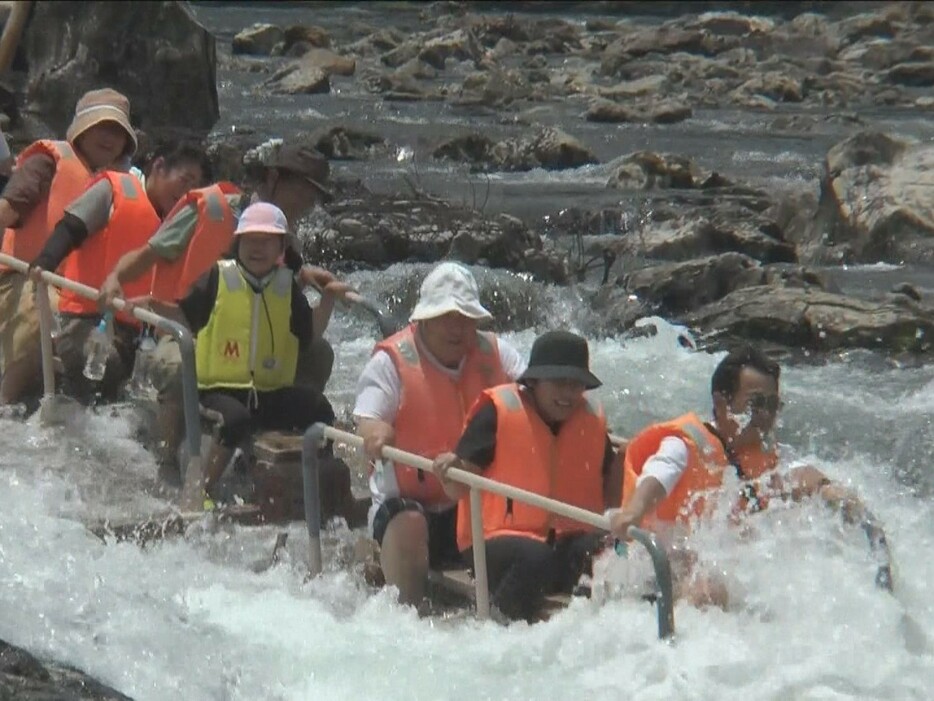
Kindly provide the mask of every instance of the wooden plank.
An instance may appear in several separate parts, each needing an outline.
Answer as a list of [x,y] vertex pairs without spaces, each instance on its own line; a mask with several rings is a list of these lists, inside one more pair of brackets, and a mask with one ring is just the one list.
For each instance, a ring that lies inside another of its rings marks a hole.
[[290,461],[294,461],[301,465],[303,435],[276,431],[268,431],[257,434],[254,439],[253,450],[256,459],[272,463]]

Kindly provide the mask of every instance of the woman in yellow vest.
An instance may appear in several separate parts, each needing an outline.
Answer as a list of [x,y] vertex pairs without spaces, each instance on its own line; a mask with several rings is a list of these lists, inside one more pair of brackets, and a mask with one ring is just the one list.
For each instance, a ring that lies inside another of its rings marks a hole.
[[[97,177],[78,199],[69,204],[46,244],[33,262],[33,268],[55,270],[64,262],[63,276],[98,289],[109,272],[123,254],[146,242],[181,196],[193,188],[203,185],[210,176],[210,165],[202,148],[186,144],[167,144],[157,149],[148,162],[144,175],[107,171]],[[132,316],[121,312],[115,316],[112,347],[99,388],[83,376],[89,337],[101,319],[97,301],[63,289],[60,295],[58,308],[62,318],[62,331],[56,341],[56,351],[64,367],[63,387],[68,394],[86,402],[97,388],[105,399],[115,399],[121,386],[132,371],[140,325]],[[149,292],[148,280],[137,280],[125,292],[132,297]]]
[[[261,181],[252,195],[244,194],[228,183],[220,183],[190,192],[180,200],[147,244],[124,255],[101,286],[101,302],[108,307],[115,298],[126,298],[122,285],[139,277],[152,275],[152,296],[168,302],[175,302],[186,294],[192,283],[228,252],[238,217],[250,203],[258,201],[272,202],[284,212],[288,221],[297,222],[320,201],[327,203],[333,196],[326,186],[330,171],[327,160],[317,151],[298,142],[284,143],[263,171]],[[177,457],[184,433],[182,404],[181,357],[175,338],[162,334],[152,355],[150,371],[159,406],[155,433],[161,477],[176,483],[180,477]],[[323,392],[332,369],[334,352],[327,340],[321,337],[300,352],[296,381]],[[304,263],[292,240],[286,251],[285,262],[303,280],[324,287],[336,279],[330,272]]]
[[[129,100],[111,88],[89,91],[78,101],[74,118],[66,133],[65,141],[39,140],[28,147],[18,156],[16,169],[0,198],[0,235],[3,253],[31,263],[42,248],[67,206],[85,190],[94,173],[108,169],[124,169],[138,145],[129,117]],[[2,347],[3,376],[0,385],[0,404],[16,403],[38,387],[40,379],[40,347],[38,313],[34,301],[34,284],[17,272],[0,264],[0,343]]]
[[[201,405],[223,416],[222,426],[205,463],[202,487],[209,496],[230,460],[235,448],[256,429],[302,430],[316,422],[332,423],[335,417],[330,404],[323,394],[307,386],[294,386],[299,350],[321,334],[318,322],[331,312],[336,296],[348,289],[344,283],[332,282],[324,290],[320,304],[313,311],[290,270],[281,260],[289,231],[284,212],[270,203],[256,203],[244,209],[234,233],[234,259],[218,261],[194,283],[186,296],[176,306],[148,297],[132,302],[145,304],[160,314],[177,317],[179,311],[196,337],[196,362]],[[195,508],[201,495],[185,494],[182,508]]]
[[[482,473],[485,477],[598,513],[620,499],[620,479],[617,456],[611,444],[602,407],[584,394],[602,383],[590,372],[587,340],[568,331],[551,331],[535,339],[528,366],[518,382],[485,390],[473,406],[454,454],[446,453],[435,460],[434,469],[451,498],[458,498],[457,542],[467,561],[472,560],[471,524],[467,487],[443,479],[450,466]],[[486,491],[482,496],[483,529],[487,555],[488,579],[493,604],[508,618],[534,621],[546,594],[571,591],[582,574],[589,572],[593,554],[602,547],[605,534],[593,532],[588,526]]]

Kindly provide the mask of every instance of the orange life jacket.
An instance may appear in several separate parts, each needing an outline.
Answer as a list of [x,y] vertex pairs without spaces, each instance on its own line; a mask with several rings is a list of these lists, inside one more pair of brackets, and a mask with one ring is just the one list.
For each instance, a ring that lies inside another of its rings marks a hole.
[[[160,219],[152,205],[140,180],[132,174],[106,171],[92,181],[92,185],[103,179],[109,179],[113,192],[113,206],[109,222],[103,230],[90,234],[80,247],[71,252],[64,262],[64,276],[94,288],[99,288],[108,274],[124,254],[145,244],[160,224]],[[59,312],[86,316],[100,314],[97,301],[80,296],[65,288],[60,293]],[[124,291],[127,298],[145,295],[150,291],[150,280],[146,275],[124,285]],[[119,311],[116,316],[119,320],[135,326],[139,325],[135,318]]]
[[197,218],[194,231],[183,254],[173,261],[159,259],[152,272],[151,294],[157,299],[166,302],[174,302],[187,294],[192,284],[229,250],[237,220],[227,200],[227,195],[236,195],[242,192],[230,182],[221,182],[206,187],[193,190],[180,200],[166,218],[168,222],[179,209],[192,205],[196,208]]
[[[416,340],[416,324],[411,325],[377,344],[375,348],[389,354],[400,377],[402,392],[401,403],[395,419],[395,446],[403,450],[432,458],[443,452],[453,450],[461,435],[468,410],[483,390],[510,381],[502,367],[496,337],[492,334],[478,331],[475,344],[466,357],[457,381],[445,374],[423,355]],[[401,497],[414,499],[429,507],[452,503],[435,476],[397,462],[393,465]]]
[[[2,253],[31,263],[42,250],[55,226],[63,216],[65,208],[85,190],[92,175],[90,171],[67,141],[40,140],[27,147],[18,157],[16,162],[19,167],[29,158],[38,154],[48,155],[55,160],[55,170],[48,194],[40,201],[17,227],[6,229],[3,238]],[[8,266],[0,265],[0,271],[9,270]]]
[[[483,472],[485,477],[598,513],[604,510],[603,467],[607,437],[606,419],[601,405],[588,397],[560,427],[557,435],[553,434],[532,404],[527,391],[516,384],[508,384],[484,391],[471,411],[471,418],[487,401],[495,405],[497,418],[495,455],[493,463]],[[593,530],[586,525],[484,490],[482,497],[483,532],[485,539],[499,535],[519,535],[545,541],[553,531],[555,537],[572,533]],[[469,498],[465,497],[458,508],[457,523],[458,548],[463,551],[472,544]]]
[[737,505],[739,511],[753,506],[758,510],[767,507],[767,496],[751,486],[750,481],[758,479],[775,468],[778,460],[776,452],[747,448],[729,457],[722,442],[703,422],[696,414],[690,413],[668,422],[652,425],[633,438],[626,448],[624,467],[624,504],[631,498],[645,462],[657,452],[664,438],[672,436],[682,439],[688,448],[688,465],[673,490],[655,509],[655,518],[668,522],[685,522],[705,512],[705,495],[722,487],[724,471],[735,470],[740,479],[748,483]]

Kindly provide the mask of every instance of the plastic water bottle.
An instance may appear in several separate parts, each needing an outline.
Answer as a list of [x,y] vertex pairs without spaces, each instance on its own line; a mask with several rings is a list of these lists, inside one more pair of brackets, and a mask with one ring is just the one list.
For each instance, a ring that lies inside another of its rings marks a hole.
[[51,314],[51,321],[50,336],[53,342],[53,343],[61,336],[62,332],[62,326],[60,316],[56,313]]
[[106,313],[102,318],[97,327],[91,332],[88,342],[88,353],[83,373],[86,378],[92,381],[98,382],[102,380],[105,374],[107,361],[112,347],[112,317],[111,313]]
[[146,398],[150,393],[152,388],[151,377],[151,366],[153,353],[156,347],[156,342],[150,329],[146,328],[142,333],[138,346],[134,362],[133,372],[128,387],[128,391],[131,396],[138,399]]

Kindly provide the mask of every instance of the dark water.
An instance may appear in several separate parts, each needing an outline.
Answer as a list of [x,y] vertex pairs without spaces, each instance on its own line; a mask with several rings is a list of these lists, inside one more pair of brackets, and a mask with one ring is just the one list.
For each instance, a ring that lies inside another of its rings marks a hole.
[[[217,73],[222,115],[215,131],[252,130],[259,136],[280,137],[340,124],[374,132],[389,140],[387,152],[364,162],[336,162],[334,170],[338,176],[358,178],[373,191],[394,192],[403,188],[403,174],[428,192],[493,213],[505,211],[533,222],[566,208],[596,209],[621,206],[636,211],[646,206],[645,193],[607,189],[608,161],[634,151],[648,150],[686,155],[705,168],[763,187],[818,189],[824,155],[830,147],[858,129],[873,128],[921,139],[934,139],[934,121],[918,110],[882,108],[853,114],[845,111],[830,113],[791,105],[768,111],[698,109],[692,118],[677,125],[599,124],[583,120],[589,98],[582,96],[525,106],[534,108],[534,121],[563,128],[593,150],[603,164],[559,172],[538,170],[525,173],[471,174],[465,165],[436,162],[429,154],[442,140],[478,130],[493,138],[521,135],[530,128],[513,122],[520,111],[455,106],[444,102],[390,102],[366,91],[360,78],[376,66],[359,60],[356,77],[333,77],[331,95],[272,96],[260,85],[270,74],[233,69],[226,59]],[[319,25],[328,31],[336,47],[356,41],[370,32],[390,25],[407,33],[427,26],[418,13],[427,6],[408,3],[287,3],[199,4],[195,8],[198,18],[217,36],[219,53],[229,56],[231,37],[254,22]],[[909,281],[923,291],[934,288],[934,275],[928,269],[910,268],[893,270],[832,269],[827,272],[845,292],[877,297],[896,283]],[[459,84],[468,67],[441,72],[436,83]],[[551,57],[552,70],[578,67],[577,58]],[[246,58],[248,62],[268,65],[273,70],[287,61],[283,58]],[[567,14],[565,2],[563,18],[581,23],[595,16]],[[795,117],[805,118],[806,128],[787,127]],[[654,22],[660,19],[642,16],[637,21]]]

